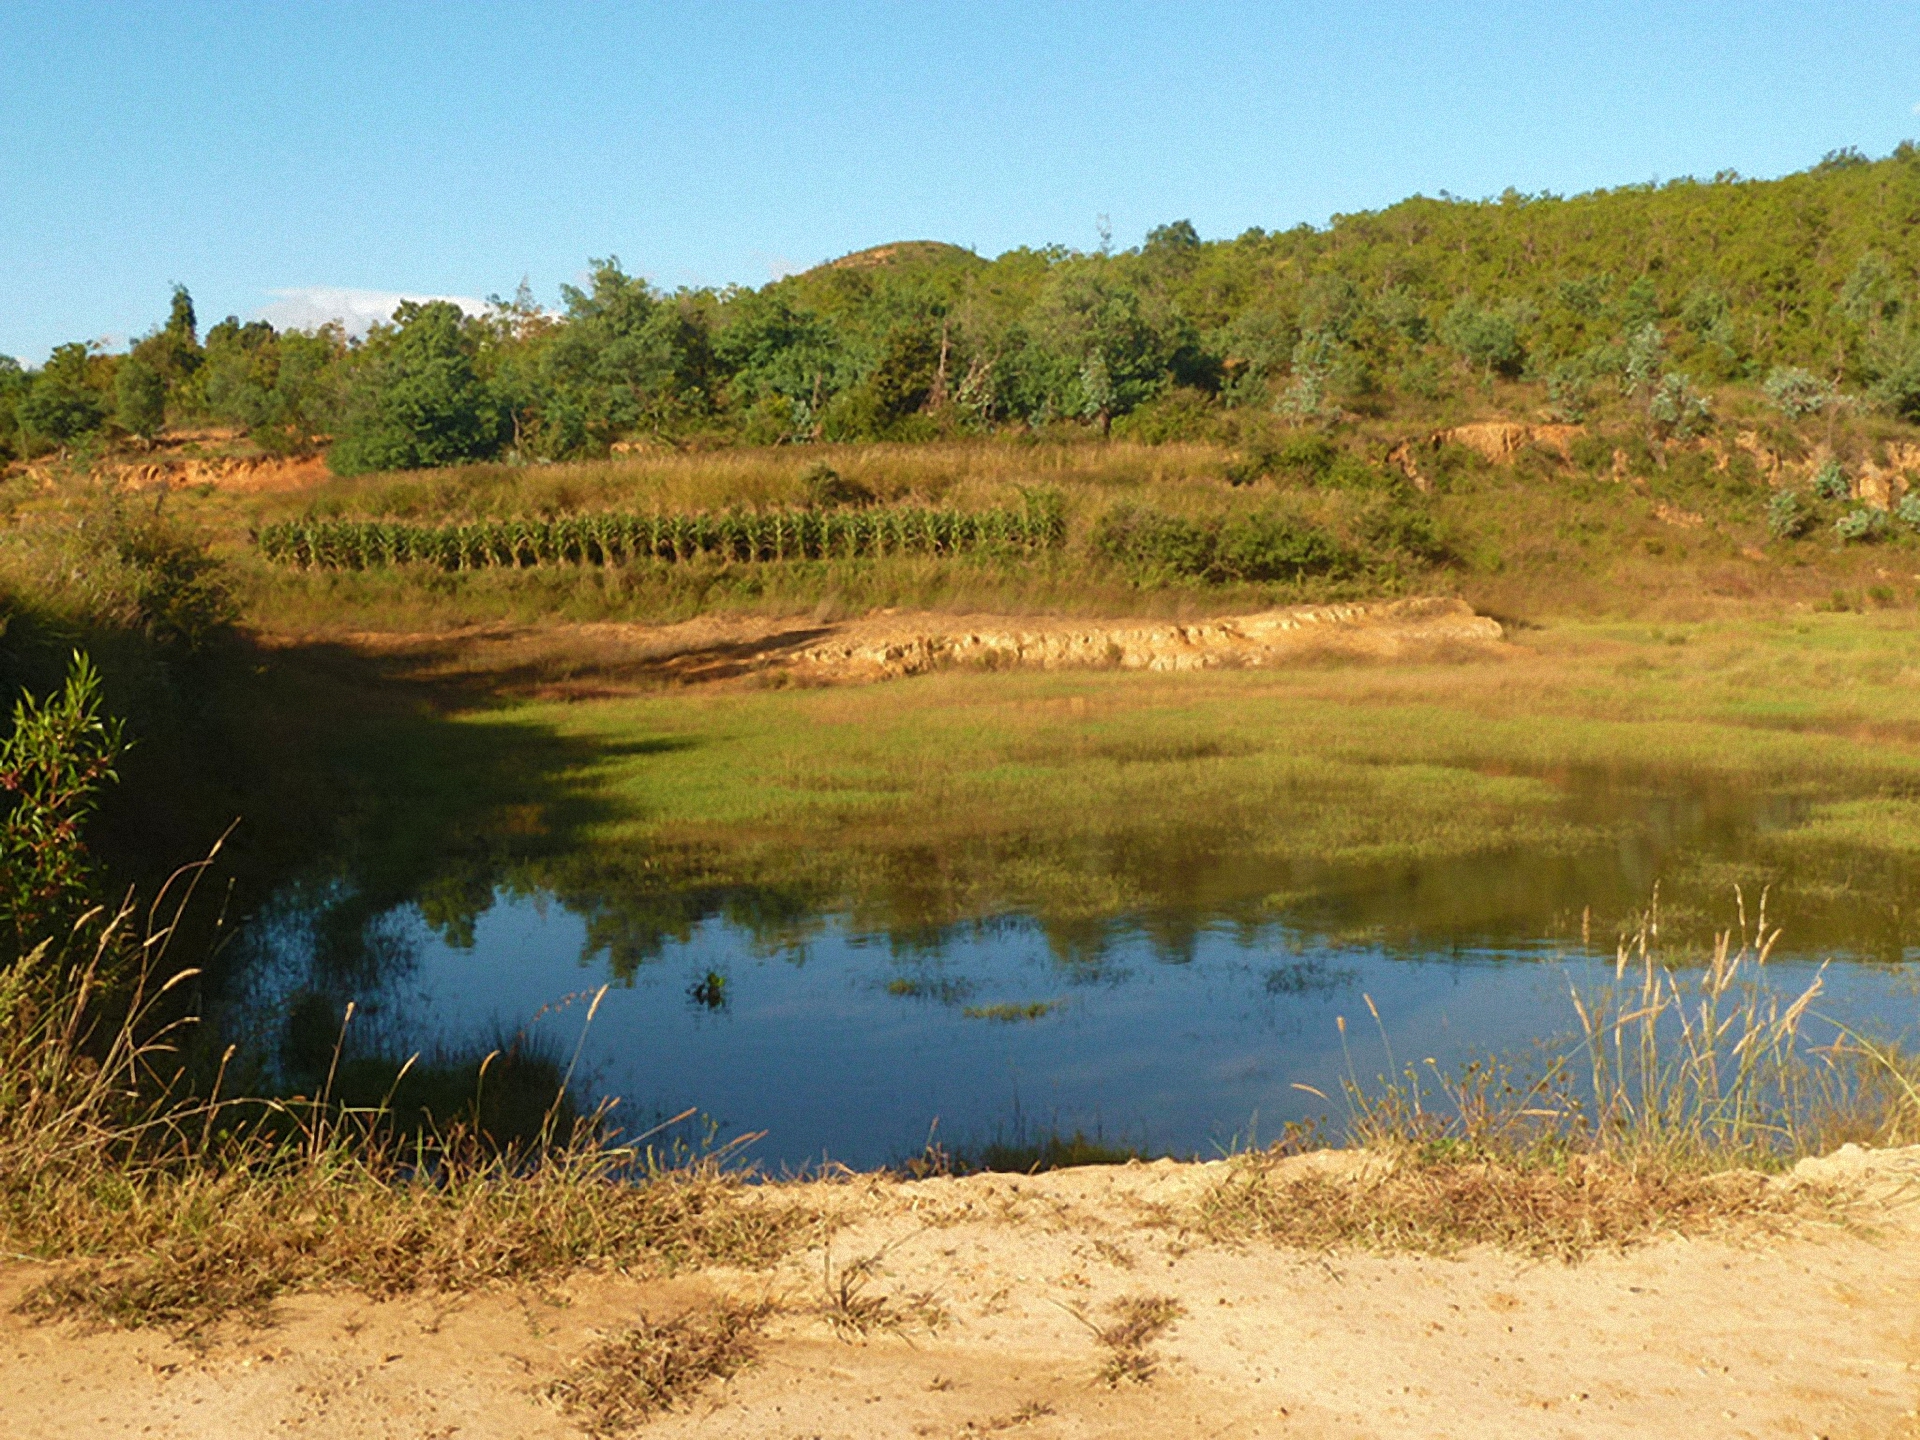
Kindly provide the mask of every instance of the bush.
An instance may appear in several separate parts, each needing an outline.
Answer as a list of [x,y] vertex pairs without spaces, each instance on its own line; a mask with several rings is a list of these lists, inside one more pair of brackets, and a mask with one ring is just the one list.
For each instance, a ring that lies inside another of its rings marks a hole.
[[1838,395],[1833,384],[1803,369],[1792,367],[1776,367],[1770,371],[1763,384],[1763,392],[1770,403],[1790,420],[1799,420],[1822,412],[1837,403]]
[[1149,444],[1212,439],[1218,429],[1216,408],[1211,398],[1202,391],[1187,386],[1177,386],[1113,422],[1113,437]]
[[203,538],[144,506],[130,507],[117,492],[87,494],[78,504],[14,528],[0,559],[5,561],[4,579],[12,588],[80,624],[140,633],[160,643],[195,645],[233,618],[236,608],[220,565],[208,552]]
[[1107,513],[1096,527],[1090,544],[1097,555],[1135,570],[1216,582],[1271,582],[1352,573],[1359,560],[1335,539],[1316,527],[1271,511],[1229,519],[1192,520],[1123,506]]
[[1256,434],[1244,445],[1242,456],[1230,464],[1226,473],[1230,483],[1240,486],[1261,478],[1271,477],[1308,485],[1327,483],[1344,457],[1332,440],[1318,433],[1296,433],[1279,440],[1268,434]]
[[1648,401],[1648,415],[1655,425],[1664,432],[1683,439],[1699,434],[1710,425],[1710,409],[1708,399],[1696,389],[1686,375],[1675,373],[1664,376],[1658,383]]
[[1767,529],[1770,536],[1777,539],[1791,539],[1804,535],[1813,522],[1813,516],[1798,494],[1790,490],[1782,490],[1774,494],[1767,507],[1766,514]]
[[125,745],[120,724],[100,715],[100,679],[87,657],[75,652],[63,690],[42,700],[23,695],[15,704],[10,730],[0,742],[0,909],[0,975],[35,942],[67,927],[88,896],[91,871],[80,828],[94,807],[100,787],[116,778],[114,765]]
[[1816,474],[1812,483],[1813,492],[1819,499],[1829,501],[1845,501],[1851,497],[1851,488],[1843,469],[1837,460],[1829,459]]
[[1885,533],[1887,522],[1885,514],[1881,511],[1860,507],[1849,511],[1839,517],[1834,526],[1836,536],[1842,543],[1869,542],[1881,538]]
[[1909,491],[1901,500],[1893,511],[1894,517],[1902,523],[1920,531],[1920,492]]
[[842,476],[822,461],[808,468],[801,478],[808,507],[817,509],[856,508],[874,504],[876,497],[873,491],[860,481]]

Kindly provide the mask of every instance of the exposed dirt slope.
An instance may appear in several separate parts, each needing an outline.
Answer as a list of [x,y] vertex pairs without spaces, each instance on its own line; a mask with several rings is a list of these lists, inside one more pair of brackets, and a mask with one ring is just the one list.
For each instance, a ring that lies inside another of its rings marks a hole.
[[608,623],[487,626],[432,633],[361,632],[274,638],[286,643],[326,639],[412,664],[423,674],[484,675],[505,691],[585,696],[656,685],[751,679],[764,683],[822,684],[879,680],[949,668],[1102,668],[1165,671],[1295,664],[1326,657],[1397,659],[1479,652],[1502,645],[1502,627],[1456,599],[1405,600],[1296,607],[1200,620],[1078,619],[884,612],[853,620],[798,621],[755,617],[705,617],[674,625]]
[[[1920,1151],[1846,1152],[1809,1170],[1865,1191],[1872,1230],[1822,1225],[1792,1236],[1663,1243],[1566,1267],[1479,1250],[1456,1260],[1311,1253],[1209,1242],[1166,1224],[1219,1167],[1162,1163],[1034,1176],[900,1182],[866,1177],[811,1188],[809,1197],[845,1220],[830,1242],[769,1275],[709,1274],[665,1283],[585,1277],[554,1293],[380,1303],[341,1294],[288,1301],[269,1330],[224,1335],[200,1351],[153,1333],[100,1333],[0,1319],[0,1433],[14,1440],[139,1436],[231,1440],[292,1433],[346,1440],[571,1436],[580,1433],[542,1394],[599,1335],[729,1297],[777,1306],[757,1363],[645,1427],[647,1436],[760,1437],[1211,1437],[1828,1437],[1849,1440],[1920,1435],[1920,1205]],[[1105,1383],[1113,1352],[1094,1332],[1112,1325],[1116,1303],[1143,1297],[1178,1307],[1169,1329],[1141,1346],[1149,1377]],[[898,1323],[856,1334],[829,1323],[841,1276],[872,1256],[853,1298],[883,1304]],[[18,1263],[0,1273],[8,1298],[43,1272]]]

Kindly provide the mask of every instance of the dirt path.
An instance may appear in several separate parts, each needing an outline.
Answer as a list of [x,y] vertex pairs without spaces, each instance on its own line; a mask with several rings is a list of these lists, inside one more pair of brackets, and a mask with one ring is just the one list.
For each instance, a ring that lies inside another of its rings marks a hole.
[[[0,1320],[0,1433],[14,1440],[144,1435],[219,1440],[305,1434],[346,1440],[573,1436],[580,1433],[541,1393],[600,1334],[710,1303],[718,1294],[779,1305],[756,1363],[643,1428],[656,1437],[1155,1437],[1829,1437],[1834,1440],[1920,1436],[1920,1149],[1843,1155],[1811,1166],[1870,1193],[1867,1230],[1820,1225],[1790,1237],[1665,1242],[1571,1266],[1479,1250],[1457,1259],[1307,1253],[1205,1241],[1163,1223],[1217,1168],[1174,1163],[912,1183],[862,1177],[806,1192],[845,1221],[831,1241],[768,1275],[710,1273],[661,1283],[589,1276],[544,1293],[376,1302],[343,1294],[286,1301],[275,1325],[192,1348],[154,1333],[83,1333],[69,1325]],[[1170,1301],[1171,1325],[1137,1349],[1147,1378],[1105,1383],[1116,1352],[1097,1338],[1125,1301]],[[879,1321],[861,1335],[830,1297],[845,1294]],[[0,1278],[9,1300],[40,1272],[16,1262]]]
[[816,684],[871,681],[955,668],[1097,668],[1156,671],[1282,666],[1332,657],[1391,660],[1484,652],[1502,645],[1502,627],[1456,599],[1424,598],[1292,607],[1242,615],[1171,621],[881,612],[849,621],[712,616],[675,624],[593,623],[478,626],[440,632],[348,632],[266,637],[272,643],[332,642],[401,662],[427,675],[488,677],[507,691],[582,697],[661,685],[736,682]]

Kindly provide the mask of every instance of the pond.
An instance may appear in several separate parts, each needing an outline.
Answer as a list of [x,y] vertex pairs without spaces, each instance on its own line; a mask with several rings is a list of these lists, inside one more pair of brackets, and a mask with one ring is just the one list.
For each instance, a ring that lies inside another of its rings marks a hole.
[[1162,886],[1154,906],[1110,913],[933,916],[879,896],[815,896],[761,886],[639,884],[647,856],[595,854],[566,886],[545,883],[552,865],[457,871],[409,900],[368,908],[350,872],[288,886],[249,926],[229,1015],[268,1052],[288,1049],[289,1019],[305,1004],[324,1032],[306,1048],[324,1058],[345,999],[357,1005],[351,1045],[392,1056],[481,1052],[525,1031],[588,1099],[615,1097],[630,1133],[694,1108],[720,1140],[755,1135],[745,1152],[774,1173],[833,1162],[862,1167],[903,1161],[933,1139],[962,1150],[1076,1134],[1147,1152],[1203,1156],[1277,1134],[1288,1121],[1344,1118],[1341,1085],[1431,1060],[1445,1072],[1490,1053],[1526,1062],[1566,1051],[1577,1026],[1568,987],[1590,994],[1613,982],[1615,941],[1660,886],[1673,936],[1695,947],[1738,916],[1734,883],[1773,880],[1790,929],[1768,968],[1769,985],[1797,994],[1826,963],[1820,1012],[1896,1036],[1920,1020],[1919,968],[1904,926],[1912,875],[1823,855],[1781,863],[1767,839],[1798,826],[1807,806],[1792,794],[1576,774],[1555,777],[1566,815],[1595,838],[1588,845],[1320,868],[1189,849],[1113,860],[1190,881]]

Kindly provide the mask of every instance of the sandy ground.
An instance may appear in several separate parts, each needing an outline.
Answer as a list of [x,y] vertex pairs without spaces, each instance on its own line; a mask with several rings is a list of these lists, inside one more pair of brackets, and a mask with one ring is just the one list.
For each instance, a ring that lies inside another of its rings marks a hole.
[[1182,619],[1086,618],[882,611],[857,618],[714,616],[661,625],[617,622],[480,625],[432,632],[328,631],[261,635],[267,645],[340,644],[423,677],[485,679],[492,692],[584,699],[662,686],[727,682],[824,684],[880,680],[946,669],[1117,669],[1165,672],[1220,668],[1267,668],[1345,660],[1416,660],[1502,653],[1507,650],[1501,626],[1455,598],[1431,597],[1279,608],[1247,614]]
[[[580,1433],[541,1394],[597,1336],[694,1307],[718,1293],[780,1305],[756,1364],[644,1427],[657,1437],[1124,1437],[1826,1437],[1835,1440],[1920,1436],[1920,1149],[1843,1155],[1810,1165],[1863,1194],[1853,1225],[1818,1224],[1793,1235],[1665,1242],[1571,1266],[1479,1250],[1455,1259],[1307,1253],[1203,1241],[1164,1224],[1212,1170],[1169,1162],[1041,1175],[902,1182],[864,1177],[802,1190],[845,1220],[829,1242],[766,1274],[712,1273],[658,1281],[580,1276],[549,1291],[377,1302],[347,1294],[288,1299],[266,1329],[227,1332],[195,1348],[154,1332],[94,1332],[7,1316],[0,1324],[0,1434],[15,1440],[90,1437],[545,1437]],[[1158,1371],[1146,1383],[1103,1384],[1096,1328],[1129,1296],[1172,1297],[1185,1313],[1150,1350]],[[842,1338],[822,1312],[845,1267],[877,1255],[861,1297],[889,1301],[901,1325]],[[0,1273],[8,1302],[44,1272],[16,1261]]]

